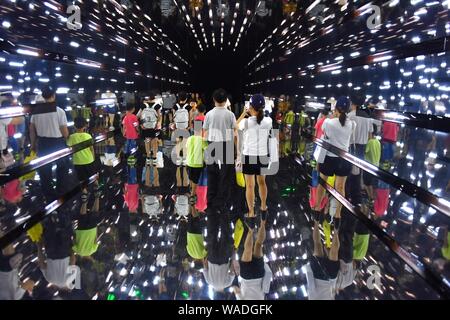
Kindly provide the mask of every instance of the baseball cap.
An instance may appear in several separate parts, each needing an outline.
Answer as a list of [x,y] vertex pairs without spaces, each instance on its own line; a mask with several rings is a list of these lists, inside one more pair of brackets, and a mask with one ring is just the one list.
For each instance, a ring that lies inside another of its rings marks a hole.
[[254,94],[250,99],[250,105],[256,110],[258,110],[265,107],[265,99],[263,95],[259,94]]
[[345,96],[342,96],[338,98],[336,104],[336,109],[337,109],[342,112],[346,112],[349,110],[350,106],[350,102],[349,98]]

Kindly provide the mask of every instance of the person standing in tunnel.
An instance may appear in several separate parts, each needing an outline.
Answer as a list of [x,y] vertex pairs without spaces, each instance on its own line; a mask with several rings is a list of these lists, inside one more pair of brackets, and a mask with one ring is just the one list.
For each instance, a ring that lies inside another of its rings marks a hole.
[[208,183],[207,204],[208,202],[208,214],[218,213],[222,213],[229,198],[231,188],[230,183],[234,174],[234,134],[236,126],[236,119],[234,114],[226,108],[227,94],[224,89],[219,89],[214,92],[213,97],[215,108],[210,111],[206,115],[203,127],[204,131],[204,135],[209,145],[205,157],[207,165]]
[[267,214],[267,187],[265,177],[261,172],[262,168],[267,167],[269,163],[269,157],[268,142],[270,130],[272,129],[272,122],[270,118],[264,116],[265,99],[261,94],[257,94],[251,97],[249,110],[243,112],[251,116],[246,119],[240,118],[238,122],[238,129],[243,132],[243,143],[242,159],[240,156],[240,150],[238,150],[238,159],[242,161],[242,171],[245,176],[246,188],[246,198],[249,211],[247,218],[247,223],[253,228],[255,224],[256,217],[254,208],[255,200],[255,175],[257,180],[261,204],[260,211],[264,221]]
[[[31,150],[36,151],[38,156],[42,157],[65,148],[66,144],[65,139],[69,138],[69,131],[67,125],[67,119],[65,111],[57,106],[55,112],[31,115],[30,128]],[[54,190],[52,184],[52,165],[47,165],[38,169],[42,188],[44,195],[48,198],[54,196]],[[63,191],[69,165],[66,157],[56,161],[57,187],[57,192]],[[49,87],[45,87],[42,91],[42,96],[47,104],[54,103],[56,99],[55,91]]]
[[[188,132],[190,126],[189,119],[189,115],[190,107],[188,103],[188,95],[184,92],[180,92],[178,95],[178,102],[173,108],[173,124],[174,122],[173,130],[179,130],[184,132]],[[186,164],[186,141],[183,134],[177,134],[176,139],[176,164],[177,168],[176,172],[177,186],[188,186],[189,182]]]
[[[355,129],[355,123],[348,118],[347,113],[350,107],[350,100],[346,97],[340,97],[337,101],[335,111],[335,118],[325,120],[322,126],[326,142],[346,152],[349,151],[351,137]],[[351,163],[347,161],[330,151],[326,151],[324,162],[319,161],[319,170],[321,178],[326,181],[331,176],[336,175],[335,188],[341,195],[345,196],[345,186],[347,178],[350,175],[352,167]],[[316,203],[314,207],[314,220],[320,221],[320,205],[325,194],[325,190],[322,184],[318,184]],[[342,206],[342,203],[338,202],[335,215],[335,229],[339,229]]]

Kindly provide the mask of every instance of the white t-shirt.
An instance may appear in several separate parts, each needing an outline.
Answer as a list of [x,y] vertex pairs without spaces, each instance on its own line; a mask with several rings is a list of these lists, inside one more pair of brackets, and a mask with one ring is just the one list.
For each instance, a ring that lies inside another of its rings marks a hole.
[[55,138],[61,138],[62,136],[60,129],[61,126],[67,126],[67,119],[65,111],[57,106],[56,112],[47,113],[43,114],[32,115],[30,122],[34,124],[36,129],[37,135],[38,137]]
[[240,290],[241,290],[240,294],[236,294],[236,300],[265,300],[265,294],[269,293],[270,288],[270,284],[272,280],[272,272],[270,268],[266,262],[264,265],[265,274],[263,278],[247,280],[239,277],[240,286]]
[[341,290],[344,289],[352,284],[355,278],[357,270],[353,268],[353,261],[349,263],[346,263],[342,260],[340,260],[340,269],[338,273],[336,284],[336,288]]
[[307,290],[309,300],[335,300],[335,293],[336,279],[325,280],[319,279],[314,278],[313,272],[309,263],[306,266]]
[[11,271],[7,272],[0,272],[0,300],[19,300],[24,296],[25,290],[21,286],[21,285],[17,268]]
[[348,118],[356,123],[356,126],[354,135],[352,135],[351,139],[351,143],[366,145],[368,141],[369,136],[370,135],[368,134],[373,132],[373,126],[374,122],[372,118],[367,117],[359,116],[356,111],[353,111],[348,114]]
[[216,107],[208,112],[205,117],[203,128],[208,131],[207,141],[212,142],[220,142],[233,141],[234,137],[234,129],[236,125],[236,119],[235,115],[224,107]]
[[65,288],[69,287],[71,289],[74,287],[80,290],[80,271],[78,266],[69,266],[70,259],[68,256],[67,258],[54,260],[52,259],[47,259],[46,263],[47,265],[46,269],[41,270],[46,280],[51,283],[60,288]]
[[0,119],[0,151],[6,149],[8,144],[8,140],[7,127],[11,122],[12,120],[11,118],[8,118],[4,119]]
[[[345,126],[342,126],[337,117],[332,119],[326,119],[322,126],[323,131],[327,137],[327,141],[332,145],[347,152],[349,151],[350,142],[354,129],[355,131],[356,124],[352,121],[347,118]],[[333,153],[328,151],[326,155],[332,157],[339,157]]]
[[266,156],[269,154],[268,149],[268,142],[270,131],[272,128],[272,119],[267,117],[266,116],[258,126],[257,122],[257,118],[253,116],[240,122],[239,126],[239,130],[243,130],[243,154],[249,156]]
[[210,285],[217,291],[221,291],[226,288],[231,286],[234,280],[235,276],[230,271],[230,264],[221,264],[223,265],[214,264],[208,261],[208,268],[203,270],[203,274],[206,282]]

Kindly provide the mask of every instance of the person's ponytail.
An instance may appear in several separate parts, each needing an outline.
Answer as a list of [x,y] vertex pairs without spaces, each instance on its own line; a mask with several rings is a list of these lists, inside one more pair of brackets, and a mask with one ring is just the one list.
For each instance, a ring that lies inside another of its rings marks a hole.
[[344,112],[340,112],[339,119],[340,122],[343,127],[345,126],[347,118],[347,114]]
[[262,108],[258,110],[257,119],[257,124],[260,125],[264,118],[264,109]]

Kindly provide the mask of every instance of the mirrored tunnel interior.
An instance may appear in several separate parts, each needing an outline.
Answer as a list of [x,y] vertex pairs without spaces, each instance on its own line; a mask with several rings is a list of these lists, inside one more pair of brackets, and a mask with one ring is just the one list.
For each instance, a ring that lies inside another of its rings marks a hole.
[[445,300],[450,298],[450,64],[450,0],[108,0],[0,0],[0,300]]

